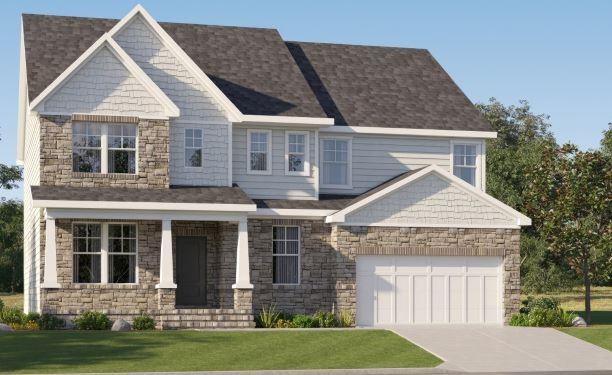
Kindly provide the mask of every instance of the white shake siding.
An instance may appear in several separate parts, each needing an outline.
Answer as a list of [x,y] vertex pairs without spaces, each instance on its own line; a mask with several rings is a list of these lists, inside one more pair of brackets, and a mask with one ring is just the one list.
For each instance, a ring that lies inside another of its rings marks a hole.
[[[316,199],[315,175],[315,135],[314,131],[309,131],[309,146],[310,176],[285,176],[285,129],[272,129],[272,175],[255,175],[247,174],[247,128],[234,127],[233,132],[233,182],[237,184],[252,198],[269,199]],[[297,131],[306,131],[298,129],[290,129]]]
[[[198,185],[219,186],[228,185],[228,148],[230,124],[225,113],[195,77],[159,39],[140,17],[137,17],[113,37],[117,42],[140,67],[180,109],[181,117],[171,120],[170,133],[170,184],[175,185]],[[201,128],[203,132],[203,168],[186,168],[184,160],[184,133],[186,128]]]
[[157,99],[150,94],[147,90],[124,66],[108,48],[104,47],[99,51],[83,66],[75,73],[55,92],[44,102],[44,112],[51,113],[73,113],[104,114],[148,117],[164,117],[164,109]]
[[[433,139],[412,137],[396,135],[385,136],[371,135],[352,135],[352,189],[332,189],[321,186],[320,194],[360,194],[404,172],[411,170],[436,164],[447,170],[450,170],[450,139]],[[320,139],[335,137],[329,133],[320,133]],[[338,137],[345,137],[344,133]],[[322,161],[322,156],[318,159]]]
[[40,184],[40,124],[37,116],[30,115],[27,119],[25,137],[24,172],[24,181],[23,185],[24,197],[24,257],[23,261],[24,271],[24,309],[26,312],[35,311],[40,311],[39,301],[40,291],[40,227],[41,209],[32,207],[32,198],[30,186]]

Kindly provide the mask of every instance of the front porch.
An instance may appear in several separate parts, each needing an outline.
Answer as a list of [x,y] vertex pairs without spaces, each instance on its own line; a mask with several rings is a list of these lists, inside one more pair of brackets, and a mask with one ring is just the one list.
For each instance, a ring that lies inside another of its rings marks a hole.
[[[41,294],[39,311],[60,316],[69,321],[85,310],[103,311],[112,319],[121,318],[129,321],[144,312],[155,318],[160,328],[237,328],[254,326],[252,296],[253,287],[250,281],[247,221],[246,212],[253,209],[251,205],[217,205],[214,211],[196,211],[198,204],[191,205],[185,210],[154,210],[135,207],[125,204],[126,209],[93,207],[85,209],[70,207],[70,201],[61,203],[46,202],[41,232]],[[231,206],[231,211],[220,211],[225,206]]]

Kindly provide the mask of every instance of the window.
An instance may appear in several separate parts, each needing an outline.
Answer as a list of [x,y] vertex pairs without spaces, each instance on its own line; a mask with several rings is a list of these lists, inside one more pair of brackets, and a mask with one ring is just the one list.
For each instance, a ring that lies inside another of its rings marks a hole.
[[77,283],[101,283],[101,224],[78,223],[73,226],[73,280]]
[[202,158],[203,138],[201,129],[185,129],[185,167],[202,167]]
[[352,188],[351,173],[351,139],[322,139],[322,152],[321,163],[322,170],[321,179],[321,185],[324,187],[339,188]]
[[299,284],[299,252],[300,246],[299,227],[295,226],[273,226],[273,284]]
[[100,173],[102,164],[101,128],[101,124],[89,123],[74,123],[72,139],[73,145],[73,171],[78,172],[87,172]]
[[130,124],[113,124],[108,126],[108,173],[127,173],[134,174],[135,172],[136,158],[136,125]]
[[132,224],[108,224],[108,239],[109,243],[108,250],[108,282],[113,283],[135,283],[136,263],[136,225]]
[[309,145],[308,132],[286,132],[285,135],[286,148],[285,167],[285,175],[292,175],[309,176],[310,174],[309,151]]
[[81,122],[75,122],[73,126],[73,172],[108,173],[136,174],[136,163],[137,124],[112,124]]
[[271,131],[267,130],[248,130],[247,133],[247,172],[251,174],[271,174]]
[[73,282],[78,283],[137,283],[137,278],[137,225],[128,223],[73,223]]
[[477,184],[477,144],[453,144],[453,174],[474,186]]

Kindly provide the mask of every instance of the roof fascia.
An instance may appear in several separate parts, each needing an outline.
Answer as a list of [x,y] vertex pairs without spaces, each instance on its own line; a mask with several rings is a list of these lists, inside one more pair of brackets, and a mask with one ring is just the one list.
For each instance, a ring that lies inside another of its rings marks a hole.
[[[167,117],[178,117],[180,113],[179,109],[129,56],[106,32],[75,61],[29,104],[31,109],[36,110],[39,105],[44,103],[46,99],[60,88],[85,64],[99,51],[104,47],[108,47],[111,52],[122,64],[147,90],[150,94],[154,96],[165,109]],[[36,111],[43,113],[44,111]]]
[[389,128],[387,127],[372,127],[350,126],[330,126],[332,127],[322,128],[319,130],[323,133],[357,134],[390,135],[403,135],[412,136],[435,137],[470,138],[481,138],[490,139],[497,138],[497,132],[477,131],[448,130],[430,129]]
[[346,215],[374,202],[379,199],[398,189],[431,173],[435,173],[463,190],[467,193],[482,199],[508,214],[516,218],[516,226],[527,226],[531,225],[531,219],[507,205],[457,177],[449,173],[437,165],[432,165],[393,184],[370,196],[331,215],[326,218],[326,223],[333,223],[344,222]]
[[245,219],[247,215],[243,212],[224,212],[202,211],[164,210],[134,210],[126,209],[120,210],[98,209],[78,209],[46,208],[45,213],[46,218],[63,219],[61,218],[99,220],[177,220],[200,221],[218,221],[237,222]]
[[256,212],[248,215],[251,217],[255,218],[260,217],[280,217],[303,218],[324,218],[329,215],[334,213],[337,210],[323,209],[291,209],[269,208],[258,208]]

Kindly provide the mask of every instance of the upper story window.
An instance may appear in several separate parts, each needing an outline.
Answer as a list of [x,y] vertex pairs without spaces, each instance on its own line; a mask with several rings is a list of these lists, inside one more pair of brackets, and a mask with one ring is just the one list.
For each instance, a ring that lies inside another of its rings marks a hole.
[[73,283],[136,283],[137,244],[137,224],[125,223],[73,223]]
[[298,226],[273,226],[273,241],[272,245],[273,253],[273,284],[299,284],[300,252],[300,238]]
[[328,139],[322,139],[321,146],[321,186],[329,188],[352,188],[351,165],[351,140],[347,138],[330,138]]
[[286,150],[285,163],[285,175],[291,175],[308,176],[310,171],[309,156],[309,145],[308,132],[285,132],[285,146]]
[[202,167],[202,158],[203,140],[202,129],[185,129],[185,167]]
[[271,174],[271,130],[253,130],[249,129],[247,132],[247,173],[254,174]]
[[478,149],[479,145],[472,143],[452,143],[452,171],[454,175],[462,179],[472,185],[477,187],[478,181]]
[[73,172],[79,172],[136,174],[136,166],[137,124],[114,124],[79,122],[74,122],[72,131],[73,153]]

